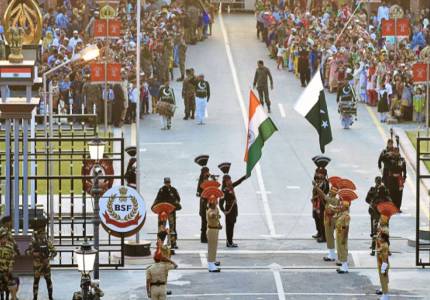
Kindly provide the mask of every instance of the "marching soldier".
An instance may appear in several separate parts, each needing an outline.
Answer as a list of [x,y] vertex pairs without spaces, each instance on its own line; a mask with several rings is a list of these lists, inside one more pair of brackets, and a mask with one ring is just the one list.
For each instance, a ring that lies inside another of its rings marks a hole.
[[376,239],[378,225],[379,223],[380,215],[377,209],[377,204],[384,202],[391,201],[388,190],[385,186],[382,181],[382,177],[378,176],[375,179],[375,186],[371,187],[366,197],[366,201],[369,205],[369,209],[368,211],[371,218],[371,232],[370,237],[372,238],[371,251],[370,255],[373,256],[375,255]]
[[378,271],[381,287],[381,291],[377,292],[378,294],[382,294],[381,300],[385,300],[389,299],[388,292],[388,288],[389,278],[388,274],[389,268],[389,237],[388,233],[380,233],[377,239],[377,261]]
[[194,70],[192,69],[187,69],[186,72],[186,78],[183,82],[182,89],[182,96],[184,100],[185,113],[184,120],[188,120],[188,118],[194,119],[195,109],[195,92],[196,94],[195,87],[195,82],[196,80],[194,76]]
[[404,158],[400,156],[399,147],[394,147],[391,157],[390,168],[388,171],[387,186],[388,190],[390,191],[390,195],[393,202],[401,212],[402,199],[403,195],[403,190],[407,175],[406,168],[406,164]]
[[[165,83],[160,89],[159,96],[160,94],[160,101],[170,103],[168,104],[175,105],[176,103],[174,91],[169,85],[169,80],[166,80]],[[162,130],[170,130],[171,128],[171,116],[166,114],[161,114],[160,112],[162,119]]]
[[338,259],[341,265],[337,270],[338,274],[343,274],[348,273],[348,261],[347,263],[348,255],[348,239],[350,219],[349,209],[351,203],[348,201],[341,201],[339,206],[337,215],[336,220],[336,240],[338,256]]
[[[324,215],[325,207],[324,198],[322,198],[314,188],[312,194],[312,198],[313,216],[317,232],[316,234],[311,237],[315,238],[320,243],[326,242],[324,227]],[[320,167],[316,169],[314,177],[314,181],[319,188],[323,191],[326,196],[329,191],[329,184],[326,178],[327,176],[327,170]]]
[[[171,185],[171,179],[167,176],[164,180],[164,184],[159,190],[153,205],[156,205],[157,203],[166,202],[174,205],[176,210],[169,214],[168,217],[169,229],[170,239],[171,237],[170,244],[172,249],[177,249],[177,241],[176,218],[176,211],[181,209],[180,198],[179,194],[176,188]],[[159,228],[161,224],[161,220],[159,218]]]
[[338,189],[332,185],[327,196],[319,187],[314,184],[315,189],[319,196],[323,198],[325,203],[324,218],[324,228],[327,246],[329,252],[327,256],[323,257],[323,261],[333,262],[336,260],[335,245],[334,233],[335,229],[335,225],[337,220],[336,217],[336,213],[332,208],[339,206],[339,200],[337,196]]
[[195,89],[196,89],[196,112],[197,124],[199,125],[203,125],[204,123],[204,119],[207,105],[209,101],[210,97],[210,86],[208,81],[204,80],[204,75],[200,74],[197,78]]
[[186,56],[187,46],[183,37],[181,37],[180,40],[178,47],[179,55],[179,67],[181,75],[181,77],[176,80],[178,81],[182,81],[184,80],[185,72],[185,66]]
[[226,246],[230,248],[235,248],[239,246],[233,242],[234,228],[238,214],[238,209],[237,200],[235,194],[234,188],[241,184],[244,180],[248,179],[246,175],[234,182],[232,182],[231,178],[228,174],[230,167],[231,163],[224,163],[219,165],[219,167],[224,173],[222,185],[222,191],[225,195],[220,199],[219,206],[221,210],[225,215],[225,219],[226,233],[227,241]]
[[0,228],[0,268],[1,282],[2,290],[6,290],[6,299],[10,293],[11,300],[17,300],[16,296],[18,289],[18,284],[19,280],[13,277],[12,273],[15,260],[16,252],[14,243],[11,242],[8,237],[8,231],[4,228]]
[[49,300],[53,300],[53,289],[51,277],[51,271],[50,260],[54,258],[57,253],[51,241],[48,240],[44,228],[40,228],[34,232],[30,246],[26,251],[26,255],[32,255],[33,259],[34,282],[33,285],[33,300],[37,300],[38,296],[39,282],[42,275],[45,279],[48,291]]
[[162,300],[166,299],[167,289],[167,284],[168,274],[169,270],[175,269],[179,266],[167,257],[164,256],[160,248],[157,248],[154,258],[155,263],[148,268],[146,272],[146,281],[147,291],[148,297],[152,300]]
[[382,151],[379,157],[378,162],[378,167],[381,171],[383,184],[384,183],[387,187],[387,182],[390,164],[390,158],[392,154],[394,148],[394,144],[393,139],[388,139],[386,148]]
[[219,231],[222,227],[219,221],[221,217],[217,205],[217,198],[215,195],[211,195],[208,200],[209,206],[206,213],[207,215],[207,228],[208,250],[208,272],[221,272],[219,267],[220,263],[216,261],[216,256],[217,252]]
[[208,167],[206,166],[208,161],[209,157],[208,155],[201,155],[196,157],[194,161],[201,167],[201,171],[198,182],[196,196],[200,198],[199,213],[201,220],[201,233],[200,237],[201,243],[207,243],[207,234],[206,236],[207,226],[206,212],[207,206],[207,199],[203,198],[202,195],[203,189],[201,185],[211,177],[210,172]]
[[272,76],[269,69],[268,68],[264,66],[264,62],[260,59],[257,63],[257,67],[254,78],[253,85],[254,88],[257,88],[259,99],[263,107],[266,102],[268,109],[269,114],[271,112],[270,108],[271,102],[269,96],[268,83],[268,79],[269,77],[271,89],[273,90],[273,81]]

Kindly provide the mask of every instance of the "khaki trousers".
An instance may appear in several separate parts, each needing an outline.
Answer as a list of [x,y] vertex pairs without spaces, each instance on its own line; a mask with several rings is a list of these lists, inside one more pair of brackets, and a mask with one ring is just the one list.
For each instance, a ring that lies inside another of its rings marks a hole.
[[335,226],[336,220],[334,216],[328,214],[327,211],[328,210],[325,210],[324,215],[324,226],[326,238],[327,248],[330,249],[335,249],[335,243],[334,236]]
[[218,241],[219,230],[217,229],[213,229],[209,228],[207,229],[208,249],[208,262],[216,262],[216,258]]
[[389,275],[388,277],[389,265],[386,272],[387,273],[383,274],[381,272],[381,265],[382,264],[378,263],[378,273],[380,281],[381,287],[381,291],[382,289],[383,294],[387,294],[388,292],[388,291]]
[[342,226],[337,226],[336,229],[336,241],[338,260],[341,262],[347,262],[348,256],[348,240],[349,226],[344,227]]
[[166,285],[162,285],[158,286],[151,286],[151,300],[163,300],[167,299],[166,295],[167,291]]

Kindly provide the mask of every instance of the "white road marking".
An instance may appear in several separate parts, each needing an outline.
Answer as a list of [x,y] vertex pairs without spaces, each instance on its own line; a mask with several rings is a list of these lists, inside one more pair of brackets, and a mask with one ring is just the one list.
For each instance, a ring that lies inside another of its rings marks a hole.
[[286,118],[286,114],[282,104],[280,103],[278,103],[279,108],[281,116],[281,117]]
[[361,267],[361,266],[358,254],[357,252],[352,251],[350,252],[354,263],[355,268],[356,267]]
[[[326,254],[328,250],[238,250],[218,250],[217,253],[222,254],[248,254],[252,255],[263,254]],[[175,253],[180,254],[205,254],[206,256],[207,251],[205,250],[176,250]],[[354,254],[366,254],[369,252],[366,250],[353,250],[348,252],[352,255]]]
[[263,193],[267,194],[271,194],[273,192],[269,191],[262,191],[264,192],[260,191],[256,191],[257,194],[263,194]]
[[206,252],[200,252],[199,254],[202,267],[206,268],[208,267],[207,262]]
[[146,148],[142,148],[141,150],[140,148],[140,152],[146,152],[148,150]]
[[[241,91],[236,68],[234,63],[231,49],[225,26],[223,20],[221,8],[221,4],[218,17],[224,41],[226,53],[231,71],[231,75],[232,75],[238,102],[241,109],[243,119],[245,128],[247,128],[248,124],[248,117],[243,96]],[[257,176],[257,180],[259,185],[259,190],[262,191],[261,196],[267,224],[269,231],[271,237],[277,237],[273,219],[271,209],[268,203],[268,199],[264,182],[261,169],[260,163],[257,163],[255,167],[256,172]]]
[[279,264],[274,263],[269,266],[271,268],[274,278],[277,291],[278,299],[281,300],[286,300],[285,293],[283,285],[282,280],[280,273],[281,267]]
[[[175,294],[169,295],[169,298],[192,298],[196,299],[198,297],[222,297],[220,296],[229,297],[240,296],[244,297],[261,296],[276,296],[278,293],[209,293],[203,294]],[[323,296],[328,297],[332,296],[347,297],[364,297],[375,298],[375,294],[355,293],[315,293],[285,292],[283,296]],[[398,294],[390,294],[393,296],[400,298],[404,298],[423,299],[424,296]]]
[[289,186],[285,187],[288,189],[300,189],[300,186]]

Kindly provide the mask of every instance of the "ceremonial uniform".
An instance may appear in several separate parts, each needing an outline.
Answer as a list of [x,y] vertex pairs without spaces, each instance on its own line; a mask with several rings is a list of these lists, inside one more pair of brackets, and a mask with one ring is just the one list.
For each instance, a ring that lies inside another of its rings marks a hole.
[[377,264],[378,273],[380,281],[381,287],[381,291],[378,292],[382,295],[381,299],[384,300],[388,299],[388,288],[389,278],[388,274],[389,266],[389,257],[390,253],[389,246],[390,245],[389,240],[389,232],[388,223],[389,217],[385,216],[381,216],[378,232],[376,240]]
[[[167,85],[165,85],[160,88],[159,94],[160,96],[160,101],[166,102],[170,104],[175,105],[176,103],[174,92],[172,88]],[[162,121],[162,128],[163,130],[172,128],[171,127],[171,116],[163,115],[161,115]]]
[[12,295],[12,300],[16,300],[16,293],[17,289],[16,282],[12,274],[13,268],[15,261],[15,257],[17,253],[15,249],[15,244],[9,240],[7,232],[5,228],[0,228],[0,281],[1,291],[6,291],[6,297],[8,297],[10,291]]
[[34,274],[33,293],[33,300],[37,300],[38,296],[39,282],[42,275],[45,279],[48,291],[49,300],[53,300],[53,289],[51,277],[51,272],[50,259],[54,258],[57,253],[51,241],[48,240],[45,232],[36,232],[33,236],[29,249],[26,250],[26,253],[33,256],[33,270]]
[[207,228],[208,250],[208,268],[210,272],[215,272],[220,270],[215,266],[218,243],[219,230],[222,228],[219,221],[221,217],[217,206],[213,207],[209,207],[206,214],[207,222]]
[[[167,185],[163,185],[159,190],[153,205],[163,202],[172,203],[175,207],[177,209],[168,215],[169,229],[170,240],[170,244],[172,248],[178,248],[176,243],[177,239],[176,220],[176,211],[181,209],[180,200],[181,200],[178,191],[173,186]],[[159,218],[158,223],[159,228],[162,222]]]
[[200,77],[195,86],[196,90],[196,114],[197,124],[203,124],[204,119],[207,105],[208,101],[209,103],[210,95],[210,86],[208,82],[204,80],[202,76],[198,76]]
[[207,219],[206,215],[207,205],[207,199],[206,199],[200,196],[203,190],[201,187],[201,183],[208,179],[205,179],[201,174],[198,184],[196,196],[200,197],[199,208],[199,214],[201,218],[201,234],[200,239],[202,243],[206,243],[207,241],[207,233],[206,235],[207,227]]
[[[317,234],[313,237],[318,239],[318,242],[325,242],[326,240],[325,236],[324,223],[324,216],[325,206],[324,199],[318,194],[314,187],[312,194],[312,208],[313,216],[315,223]],[[319,188],[326,194],[329,192],[329,184],[325,177],[322,179],[317,178],[318,175],[322,175],[316,173],[314,178],[317,183]]]
[[151,300],[162,300],[166,299],[167,287],[167,279],[169,270],[175,269],[175,265],[169,262],[159,261],[150,266],[146,271],[147,284],[149,283],[148,291],[149,297],[150,295]]
[[390,163],[390,159],[393,149],[392,147],[388,147],[382,151],[379,157],[378,162],[378,168],[381,169],[382,169],[382,181],[387,187],[388,179],[389,168]]
[[399,154],[391,157],[390,162],[390,167],[388,171],[387,186],[392,200],[399,210],[401,209],[403,193],[404,184],[406,180],[406,164],[404,159]]
[[185,66],[186,56],[187,46],[185,42],[183,41],[182,40],[179,44],[178,49],[179,55],[179,68],[181,75],[180,79],[178,80],[183,80],[185,75]]
[[324,257],[324,260],[329,261],[336,261],[334,232],[337,219],[335,208],[339,205],[339,199],[334,195],[329,194],[325,198],[324,224],[324,228],[327,246],[329,253],[328,257]]
[[195,99],[196,90],[195,85],[195,80],[194,76],[190,70],[187,70],[187,75],[184,81],[183,80],[182,91],[182,96],[184,100],[185,114],[184,120],[187,120],[190,116],[193,120],[194,118],[195,110],[196,106]]
[[346,201],[342,201],[339,207],[339,211],[336,217],[336,241],[338,257],[339,262],[343,265],[336,271],[339,273],[348,273],[348,262],[347,264],[348,256],[348,239],[350,219],[349,209],[350,203]]
[[233,242],[234,227],[237,219],[238,213],[238,209],[237,200],[235,194],[234,188],[239,185],[246,179],[245,175],[238,180],[232,183],[231,187],[223,185],[222,190],[224,194],[224,197],[220,199],[219,206],[221,210],[225,215],[225,220],[227,243],[227,247],[238,247]]

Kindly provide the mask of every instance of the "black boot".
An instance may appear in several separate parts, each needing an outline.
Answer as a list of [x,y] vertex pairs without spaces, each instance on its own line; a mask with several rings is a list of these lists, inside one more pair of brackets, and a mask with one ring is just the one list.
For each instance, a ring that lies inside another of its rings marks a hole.
[[48,294],[49,300],[53,300],[53,288],[51,287],[52,288],[48,288]]
[[271,110],[270,105],[266,105],[268,106],[268,113],[271,113]]

